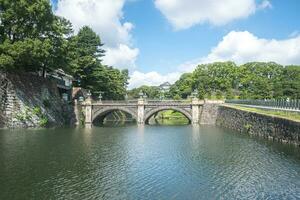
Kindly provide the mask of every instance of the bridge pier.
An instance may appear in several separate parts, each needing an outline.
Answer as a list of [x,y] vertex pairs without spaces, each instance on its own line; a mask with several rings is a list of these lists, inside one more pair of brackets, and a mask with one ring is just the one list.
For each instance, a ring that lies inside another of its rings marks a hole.
[[200,110],[199,106],[199,102],[198,98],[193,98],[192,101],[192,125],[199,125]]
[[137,123],[141,125],[144,124],[145,124],[144,114],[145,108],[145,104],[144,99],[140,98],[138,101],[138,110],[137,119]]
[[90,127],[92,126],[92,101],[91,97],[88,97],[85,102],[85,126]]

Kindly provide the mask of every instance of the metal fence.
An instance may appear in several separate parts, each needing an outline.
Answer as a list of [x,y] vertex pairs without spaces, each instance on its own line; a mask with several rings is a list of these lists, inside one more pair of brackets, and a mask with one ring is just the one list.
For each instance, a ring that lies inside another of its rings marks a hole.
[[151,99],[146,99],[146,102],[149,103],[189,103],[192,101],[190,100],[179,100],[165,99],[161,100]]
[[[161,100],[145,99],[144,102],[147,103],[155,104],[168,103],[189,103],[192,101],[188,100]],[[118,100],[120,101],[116,100],[104,100],[100,101],[95,100],[94,103],[100,102],[104,104],[137,104],[138,102],[138,100]]]
[[296,110],[300,110],[300,100],[294,100],[284,99],[280,99],[278,100],[226,100],[225,103],[236,104],[248,105],[252,106],[269,107],[283,109]]

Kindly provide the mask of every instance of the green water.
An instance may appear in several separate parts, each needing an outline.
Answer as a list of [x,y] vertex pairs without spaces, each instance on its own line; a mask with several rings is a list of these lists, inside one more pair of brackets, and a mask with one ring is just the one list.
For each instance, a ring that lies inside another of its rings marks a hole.
[[148,123],[151,125],[165,125],[169,126],[180,125],[186,125],[190,124],[190,122],[187,117],[186,117],[182,114],[179,112],[178,112],[171,110],[168,110],[164,111],[158,112],[156,116],[152,116],[149,120]]
[[18,130],[11,131],[5,130],[0,130],[0,199],[125,199],[257,199],[300,199],[300,149],[292,146],[274,143],[238,134],[234,132],[213,127],[171,126],[133,126],[123,127],[95,127],[91,129]]

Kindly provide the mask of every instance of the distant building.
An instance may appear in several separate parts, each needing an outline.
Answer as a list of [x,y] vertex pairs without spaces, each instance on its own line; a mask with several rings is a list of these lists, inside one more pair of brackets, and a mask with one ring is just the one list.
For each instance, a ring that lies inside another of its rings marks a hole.
[[66,101],[70,101],[72,98],[72,84],[74,80],[73,76],[70,75],[65,73],[61,68],[50,73],[46,73],[46,77],[54,81],[57,85],[57,87],[62,98]]
[[164,82],[166,83],[161,84],[159,87],[161,91],[165,92],[169,92],[171,85],[169,82]]

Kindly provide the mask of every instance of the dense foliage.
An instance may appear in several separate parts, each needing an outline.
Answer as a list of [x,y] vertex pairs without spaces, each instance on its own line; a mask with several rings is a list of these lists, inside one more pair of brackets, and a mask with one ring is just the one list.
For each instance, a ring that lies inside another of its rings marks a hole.
[[[67,20],[61,17],[54,15],[49,0],[0,0],[0,70],[11,72],[42,72],[42,74],[58,69],[62,69],[74,76],[76,80],[75,86],[80,86],[91,90],[94,96],[98,96],[101,93],[104,99],[123,99],[126,94],[126,89],[129,77],[127,70],[121,71],[115,68],[103,65],[101,58],[106,55],[100,37],[90,28],[86,26],[82,27],[75,36],[73,32],[71,23]],[[295,98],[300,99],[300,66],[283,66],[275,63],[253,62],[238,66],[232,62],[217,62],[215,63],[199,65],[194,72],[183,74],[180,78],[170,89],[168,93],[162,93],[158,87],[148,86],[144,86],[132,90],[128,92],[129,98],[138,98],[141,90],[150,98],[157,99],[161,97],[179,99],[188,97],[194,90],[198,90],[198,98],[225,98],[230,99],[235,98],[250,99]]]
[[62,69],[74,76],[77,81],[77,85],[91,90],[95,94],[102,90],[104,98],[123,99],[126,93],[126,89],[128,78],[128,72],[118,70],[108,66],[104,66],[101,62],[101,57],[105,55],[100,38],[92,29],[86,26],[80,29],[77,35],[73,34],[71,22],[61,17],[54,15],[49,0],[13,0],[0,0],[0,70],[11,72],[44,72],[50,72],[57,69]]
[[203,64],[198,66],[193,73],[183,74],[179,80],[170,88],[170,96],[177,99],[178,97],[185,98],[194,90],[198,90],[198,97],[202,99],[205,98],[218,98],[216,99],[224,98],[231,99],[235,98],[248,99],[274,99],[287,98],[300,99],[300,66],[283,66],[273,62],[266,63],[264,62],[252,62],[239,66],[232,62],[215,62],[217,63]]
[[24,71],[51,70],[67,67],[67,61],[66,54],[67,50],[68,36],[72,33],[71,24],[66,19],[53,15],[51,6],[47,0],[37,0],[33,1],[25,0],[15,0],[13,3],[9,0],[0,0],[0,69],[9,71],[20,70]]
[[[273,62],[251,62],[238,66],[233,62],[217,62],[209,64],[201,64],[191,73],[185,73],[171,87],[169,92],[164,94],[164,98],[181,99],[187,99],[194,91],[198,91],[198,97],[201,99],[207,98],[208,99],[232,99],[236,98],[245,99],[284,99],[288,98],[295,99],[300,99],[300,66],[283,66]],[[141,86],[141,87],[130,90],[128,95],[132,98],[139,98],[139,91],[146,93],[149,98],[154,99],[160,98],[162,94],[159,87],[151,86]]]
[[162,94],[159,87],[155,86],[140,86],[142,87],[135,88],[129,91],[128,90],[128,95],[130,99],[135,99],[139,98],[139,93],[142,92],[145,94],[146,94],[147,97],[151,99],[159,99],[162,95]]
[[101,63],[101,57],[104,57],[105,51],[101,48],[103,45],[99,36],[89,27],[85,26],[79,30],[78,34],[74,36],[70,39],[70,43],[73,51],[70,51],[70,57],[72,58],[70,64],[72,73],[77,80],[79,80],[75,85],[83,87],[92,91],[94,95],[99,95],[101,92],[104,99],[124,99],[126,93],[126,89],[128,82],[128,71],[126,70],[121,71],[112,67],[106,66]]
[[176,81],[175,85],[173,85],[170,89],[170,95],[174,98],[180,99],[181,98],[186,99],[193,91],[193,87],[192,89],[193,83],[193,77],[192,73],[186,73],[182,75],[178,81]]

